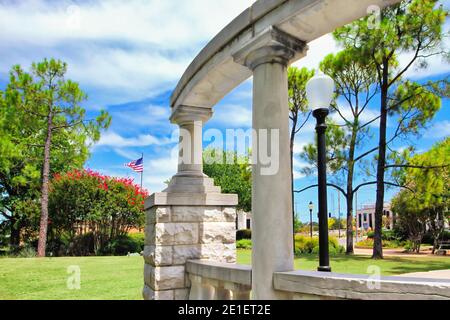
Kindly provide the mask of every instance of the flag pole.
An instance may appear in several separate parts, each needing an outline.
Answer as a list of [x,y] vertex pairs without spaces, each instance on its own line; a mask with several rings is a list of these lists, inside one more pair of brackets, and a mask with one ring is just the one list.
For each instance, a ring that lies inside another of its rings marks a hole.
[[142,152],[142,163],[143,167],[141,168],[143,168],[141,172],[141,183],[140,187],[141,185],[141,189],[142,191],[143,183],[143,179],[144,163],[144,155]]

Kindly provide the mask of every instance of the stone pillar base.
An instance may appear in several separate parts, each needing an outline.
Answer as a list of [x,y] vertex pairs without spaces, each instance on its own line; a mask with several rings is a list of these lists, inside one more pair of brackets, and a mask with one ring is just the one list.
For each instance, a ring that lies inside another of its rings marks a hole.
[[188,299],[190,285],[185,272],[185,265],[187,260],[200,259],[229,263],[236,263],[236,247],[235,243],[236,227],[236,212],[235,207],[238,201],[237,195],[225,194],[220,194],[220,188],[214,186],[212,180],[207,177],[174,177],[166,192],[152,194],[146,201],[146,221],[144,259],[145,260],[143,297],[147,300],[183,300]]

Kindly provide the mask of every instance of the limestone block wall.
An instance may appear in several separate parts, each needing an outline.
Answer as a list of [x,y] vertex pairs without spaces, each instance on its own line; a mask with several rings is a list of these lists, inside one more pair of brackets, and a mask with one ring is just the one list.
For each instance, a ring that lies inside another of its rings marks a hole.
[[185,267],[187,260],[201,259],[227,263],[236,263],[236,247],[235,242],[236,228],[235,224],[236,216],[236,209],[232,206],[204,205],[185,206],[175,205],[152,205],[146,211],[146,232],[144,255],[145,264],[144,271],[144,286],[143,295],[145,300],[181,300],[188,299],[190,286]]

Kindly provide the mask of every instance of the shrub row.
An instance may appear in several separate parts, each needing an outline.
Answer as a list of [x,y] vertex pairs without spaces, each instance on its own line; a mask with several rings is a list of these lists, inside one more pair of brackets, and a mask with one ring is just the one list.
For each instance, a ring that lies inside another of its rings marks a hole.
[[[295,235],[295,252],[296,256],[303,254],[319,254],[319,237],[308,237],[301,235]],[[329,251],[330,255],[340,254],[345,252],[345,248],[342,246],[340,246],[338,240],[333,237],[329,237]]]
[[[136,233],[119,236],[114,240],[110,241],[101,251],[95,252],[94,247],[94,238],[91,232],[77,236],[70,240],[66,236],[62,236],[55,239],[49,239],[47,246],[47,254],[54,257],[65,256],[92,256],[96,255],[101,256],[115,255],[120,256],[126,255],[129,253],[141,253],[144,249],[144,241],[145,237],[144,233]],[[36,256],[37,242],[35,241],[15,250],[17,252],[9,252],[8,255],[20,258],[30,258]]]
[[[382,240],[382,244],[383,248],[396,248],[403,247],[404,243],[404,241],[394,240]],[[360,241],[357,244],[356,242],[356,247],[367,248],[373,248],[374,244],[374,239],[372,238],[367,238],[367,239]]]
[[[400,230],[393,230],[383,229],[382,232],[382,240],[389,241],[394,241],[401,240],[405,237],[398,231]],[[375,232],[374,231],[370,231],[366,234],[369,239],[373,239],[375,234]]]
[[236,248],[241,249],[251,249],[252,247],[252,241],[249,239],[241,239],[236,242]]
[[[319,254],[319,241],[318,237],[312,237],[314,238],[307,237],[300,235],[295,235],[295,252],[296,256],[304,254]],[[342,246],[340,246],[338,241],[336,238],[330,237],[329,240],[329,251],[330,255],[334,255],[344,253],[346,249]],[[239,249],[252,249],[252,241],[249,239],[238,239],[235,246]]]

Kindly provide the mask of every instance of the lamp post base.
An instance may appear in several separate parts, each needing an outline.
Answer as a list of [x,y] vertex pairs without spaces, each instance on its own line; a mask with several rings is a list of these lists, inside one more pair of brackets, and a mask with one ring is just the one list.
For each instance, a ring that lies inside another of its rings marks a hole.
[[319,266],[318,269],[319,272],[330,272],[332,271],[330,266]]

